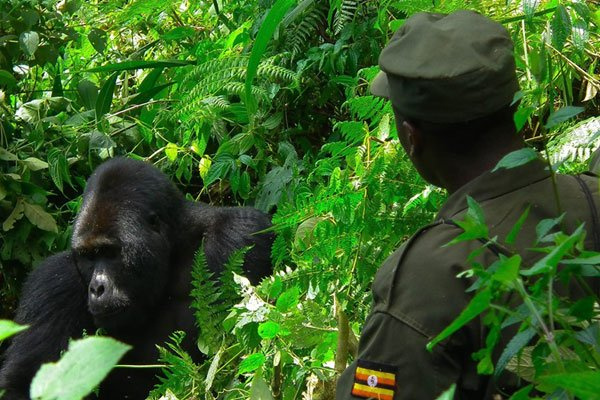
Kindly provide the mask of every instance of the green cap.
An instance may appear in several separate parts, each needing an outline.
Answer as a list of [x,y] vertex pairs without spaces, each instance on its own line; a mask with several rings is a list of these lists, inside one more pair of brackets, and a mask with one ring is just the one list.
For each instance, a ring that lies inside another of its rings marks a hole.
[[511,103],[519,87],[516,75],[512,41],[506,29],[500,24],[475,12],[463,10],[448,14],[418,13],[407,19],[380,54],[379,63],[381,70],[372,83],[371,90],[372,95],[388,98],[403,116],[436,123],[447,123],[464,122],[490,114]]

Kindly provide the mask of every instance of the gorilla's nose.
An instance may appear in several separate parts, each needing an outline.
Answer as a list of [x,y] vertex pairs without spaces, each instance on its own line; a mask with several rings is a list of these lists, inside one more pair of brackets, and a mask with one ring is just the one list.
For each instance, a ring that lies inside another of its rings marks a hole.
[[89,285],[89,301],[90,311],[93,313],[100,313],[104,312],[109,308],[110,300],[110,295],[112,284],[106,274],[102,273],[94,274]]

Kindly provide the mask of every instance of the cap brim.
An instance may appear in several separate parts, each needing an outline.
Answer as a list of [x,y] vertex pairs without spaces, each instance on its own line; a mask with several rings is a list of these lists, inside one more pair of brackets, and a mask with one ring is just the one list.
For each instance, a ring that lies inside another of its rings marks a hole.
[[372,95],[389,99],[389,87],[387,75],[385,72],[381,71],[377,75],[372,82],[370,87],[370,91]]

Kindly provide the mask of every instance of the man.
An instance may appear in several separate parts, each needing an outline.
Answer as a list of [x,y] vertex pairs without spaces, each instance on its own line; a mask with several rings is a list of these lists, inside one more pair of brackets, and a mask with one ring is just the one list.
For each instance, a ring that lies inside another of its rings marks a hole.
[[[550,174],[543,160],[535,160],[513,169],[492,170],[503,156],[525,146],[514,127],[512,102],[518,86],[511,40],[507,31],[499,24],[474,12],[460,11],[449,15],[419,13],[407,19],[382,52],[379,61],[382,71],[373,82],[371,90],[374,95],[386,97],[392,102],[400,141],[417,170],[427,181],[448,190],[450,196],[433,223],[421,229],[388,259],[378,272],[373,285],[374,306],[362,332],[357,359],[340,377],[337,388],[337,399],[375,398],[390,400],[407,399],[434,399],[453,384],[457,384],[456,399],[505,398],[519,386],[514,375],[507,374],[498,381],[478,374],[472,353],[485,346],[486,329],[477,318],[428,353],[425,345],[454,320],[469,302],[472,294],[464,293],[473,281],[457,278],[457,274],[470,268],[466,260],[471,251],[482,245],[476,241],[443,247],[462,231],[449,221],[465,219],[467,194],[481,205],[492,237],[504,238],[528,206],[530,211],[515,245],[526,265],[530,265],[541,256],[526,249],[534,245],[536,224],[542,219],[556,217],[566,211],[563,227],[570,233],[583,221],[588,229],[586,248],[598,248],[592,230],[597,230],[598,221],[592,215],[598,212],[598,185],[593,177],[556,176],[560,201],[556,199]],[[487,250],[482,256],[488,266],[498,256]],[[503,334],[499,349],[503,348],[512,335]]]

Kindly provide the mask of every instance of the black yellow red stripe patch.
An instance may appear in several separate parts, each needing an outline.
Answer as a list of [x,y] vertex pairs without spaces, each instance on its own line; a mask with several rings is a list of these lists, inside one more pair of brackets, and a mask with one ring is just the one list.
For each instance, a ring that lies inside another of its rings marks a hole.
[[353,396],[370,399],[393,400],[396,388],[396,367],[393,366],[359,359],[357,363],[352,391]]

